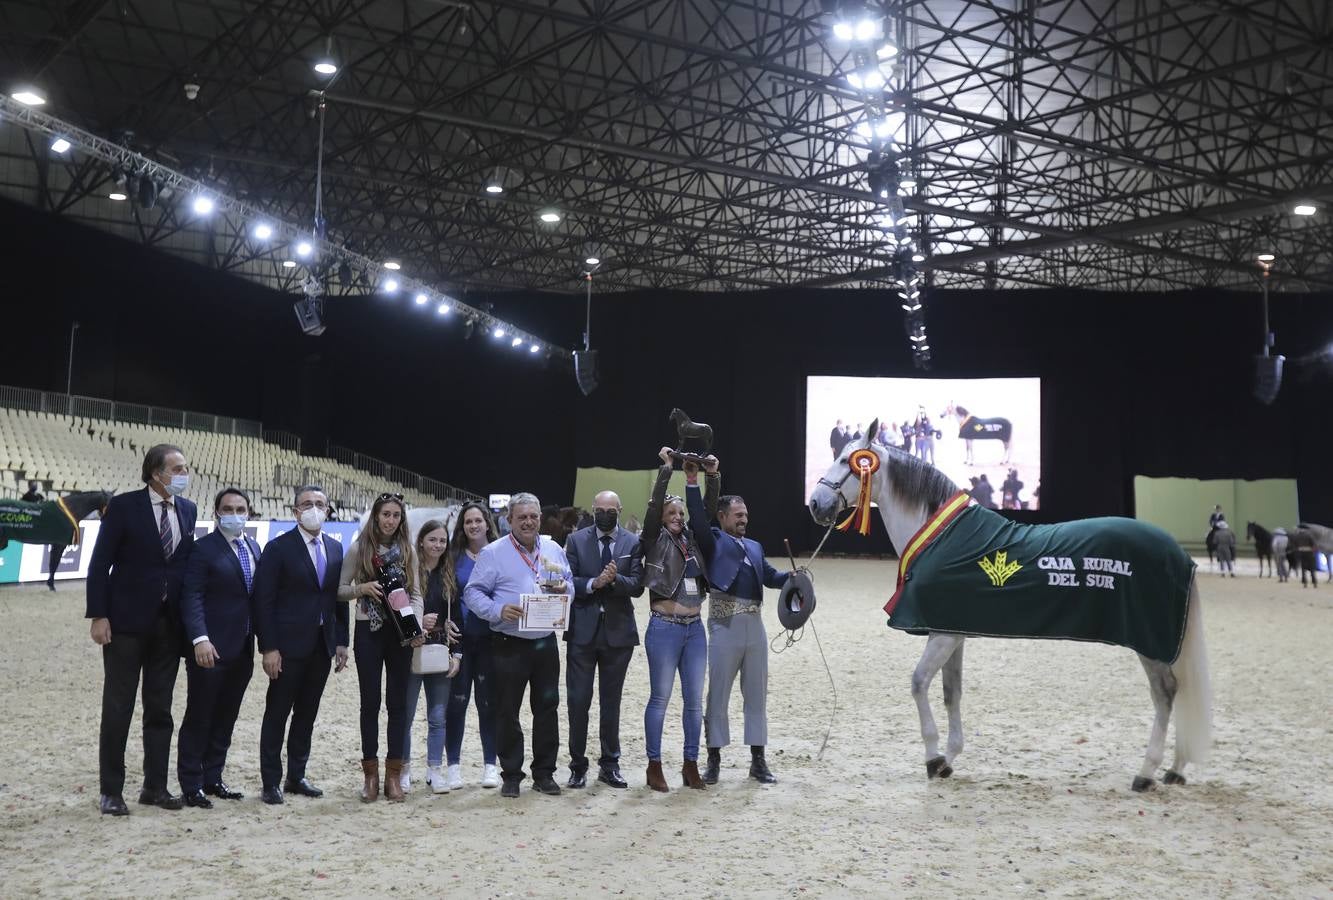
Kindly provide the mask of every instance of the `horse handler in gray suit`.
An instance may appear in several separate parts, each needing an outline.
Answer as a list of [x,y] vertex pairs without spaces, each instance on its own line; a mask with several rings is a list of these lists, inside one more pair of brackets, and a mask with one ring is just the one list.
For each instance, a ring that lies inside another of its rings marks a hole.
[[[761,613],[764,587],[782,588],[791,573],[779,573],[765,559],[760,544],[746,537],[748,510],[742,497],[725,494],[718,499],[718,520],[721,528],[708,526],[699,490],[686,490],[691,525],[706,566],[709,593],[709,679],[705,713],[705,734],[708,756],[703,781],[714,785],[719,780],[721,748],[730,744],[728,708],[733,685],[739,673],[744,704],[744,741],[751,746],[750,777],[766,785],[777,782],[766,763],[767,725],[766,709],[769,644]],[[707,478],[720,478],[717,461],[711,458],[706,467]]]

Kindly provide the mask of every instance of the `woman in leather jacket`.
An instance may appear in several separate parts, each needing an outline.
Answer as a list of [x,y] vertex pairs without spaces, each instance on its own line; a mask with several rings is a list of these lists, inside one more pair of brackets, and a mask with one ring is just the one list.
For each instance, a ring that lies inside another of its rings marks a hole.
[[[685,501],[665,493],[674,468],[669,447],[659,452],[662,463],[644,518],[640,542],[644,557],[643,581],[650,597],[651,612],[644,642],[650,669],[650,697],[645,712],[648,787],[661,792],[669,791],[661,764],[661,738],[665,716],[677,673],[680,679],[684,703],[682,718],[684,736],[682,777],[685,785],[697,789],[705,788],[697,766],[703,715],[703,692],[707,661],[706,629],[699,612],[708,589],[703,562],[691,531],[685,527]],[[718,502],[717,462],[709,457],[704,505],[710,518]],[[698,490],[698,465],[687,461],[684,465],[689,489]]]

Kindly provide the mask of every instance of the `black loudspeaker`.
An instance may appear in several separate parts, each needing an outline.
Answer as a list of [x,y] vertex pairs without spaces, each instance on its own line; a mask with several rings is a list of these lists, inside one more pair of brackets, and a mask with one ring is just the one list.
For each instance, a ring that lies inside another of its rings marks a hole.
[[576,380],[580,389],[585,396],[589,395],[598,387],[597,372],[597,350],[585,350],[583,351],[574,351],[573,355]]
[[306,297],[294,303],[293,308],[303,333],[309,336],[319,336],[324,332],[326,327],[322,319],[321,311],[316,304]]
[[1255,381],[1253,391],[1255,397],[1264,404],[1272,404],[1278,395],[1282,380],[1285,357],[1280,355],[1272,356],[1261,356],[1255,356]]

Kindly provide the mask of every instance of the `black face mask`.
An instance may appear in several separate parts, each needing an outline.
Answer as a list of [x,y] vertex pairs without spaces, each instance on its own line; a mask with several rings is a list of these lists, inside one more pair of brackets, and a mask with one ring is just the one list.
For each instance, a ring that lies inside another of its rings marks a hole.
[[594,520],[597,528],[604,532],[610,532],[616,528],[618,520],[618,511],[614,510],[594,510]]

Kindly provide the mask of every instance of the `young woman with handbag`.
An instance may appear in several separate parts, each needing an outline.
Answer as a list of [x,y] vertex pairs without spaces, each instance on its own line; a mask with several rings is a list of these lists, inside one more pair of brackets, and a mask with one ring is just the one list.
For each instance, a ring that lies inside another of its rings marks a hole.
[[426,634],[414,648],[407,685],[404,759],[411,761],[411,731],[422,686],[426,692],[428,729],[427,746],[427,783],[435,794],[448,793],[450,787],[441,769],[445,742],[445,711],[449,700],[452,678],[458,673],[463,657],[461,635],[457,627],[460,615],[458,592],[446,561],[449,542],[448,524],[439,520],[428,520],[420,530],[415,544],[420,568],[419,583],[426,585],[424,597],[419,607],[414,600],[414,608]]

